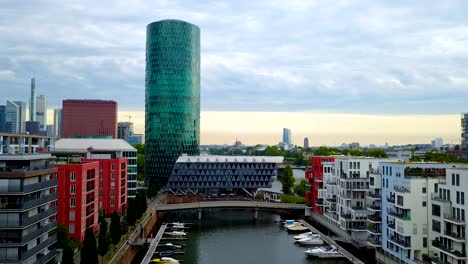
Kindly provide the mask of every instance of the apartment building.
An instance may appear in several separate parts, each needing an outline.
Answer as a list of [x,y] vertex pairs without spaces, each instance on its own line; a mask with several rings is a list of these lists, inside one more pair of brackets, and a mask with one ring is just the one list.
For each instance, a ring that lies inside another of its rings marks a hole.
[[[310,188],[306,193],[306,199],[311,210],[316,213],[320,215],[324,215],[324,206],[330,204],[327,208],[330,210],[332,209],[336,209],[336,191],[333,195],[330,189],[329,197],[325,195],[326,192],[323,184],[327,184],[327,188],[332,188],[336,186],[336,181],[332,180],[332,170],[334,162],[334,157],[328,157],[314,156],[311,160],[312,169],[306,170],[306,179],[308,180]],[[335,206],[331,206],[332,202]]]
[[368,236],[367,243],[371,246],[377,248],[381,247],[382,218],[381,211],[382,187],[382,183],[381,176],[378,169],[376,170],[371,170],[369,174],[369,190],[367,194],[367,209],[368,213],[367,220],[367,228]]
[[86,228],[90,227],[96,232],[98,228],[99,207],[98,206],[98,192],[99,180],[98,176],[99,168],[99,161],[93,161],[91,162],[79,162],[67,164],[56,164],[58,171],[58,200],[60,201],[58,205],[58,223],[63,225],[68,228],[70,238],[83,242]]
[[51,163],[53,159],[50,154],[36,154],[12,155],[14,154],[0,155],[0,263],[47,263],[56,257],[56,251],[53,249],[57,239],[53,232],[56,228],[57,202],[57,170]]
[[[446,181],[447,170],[463,165],[432,163],[393,163],[385,162],[380,164],[379,169],[382,179],[382,187],[381,212],[382,220],[381,245],[384,252],[400,262],[409,263],[420,263],[423,259],[423,254],[433,255],[435,247],[433,247],[431,241],[435,240],[435,236],[434,229],[443,231],[440,216],[438,221],[439,225],[434,220],[433,214],[439,212],[444,212],[442,205],[437,212],[437,203],[432,203],[437,200],[435,196],[431,196],[431,192],[445,193],[447,199],[447,190],[439,187],[440,183]],[[431,214],[431,209],[434,210]]]
[[466,222],[468,218],[468,196],[466,196],[468,192],[468,169],[459,168],[457,169],[451,168],[446,170],[446,178],[439,180],[438,184],[435,184],[432,193],[432,206],[430,215],[433,233],[432,240],[433,259],[440,263],[463,264],[467,264],[467,239],[468,235],[466,227]]

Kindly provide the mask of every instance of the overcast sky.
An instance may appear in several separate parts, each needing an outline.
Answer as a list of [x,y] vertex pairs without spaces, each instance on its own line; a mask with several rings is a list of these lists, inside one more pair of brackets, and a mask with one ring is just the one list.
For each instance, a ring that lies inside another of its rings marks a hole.
[[282,0],[274,1],[154,1],[94,1],[2,0],[0,6],[0,86],[1,98],[27,101],[29,94],[29,78],[35,73],[38,94],[46,94],[50,107],[58,107],[65,98],[95,98],[117,100],[121,110],[144,110],[145,30],[148,23],[167,18],[181,19],[201,27],[201,77],[202,111],[311,111],[370,114],[457,114],[468,110],[468,1],[311,1]]

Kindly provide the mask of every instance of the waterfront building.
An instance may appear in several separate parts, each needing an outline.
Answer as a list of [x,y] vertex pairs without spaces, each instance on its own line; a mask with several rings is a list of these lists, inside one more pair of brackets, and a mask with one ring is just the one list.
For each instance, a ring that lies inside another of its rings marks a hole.
[[[441,225],[452,228],[449,221],[441,224],[443,219],[437,216],[437,210],[444,212],[440,205],[449,205],[446,203],[438,204],[435,199],[431,199],[431,192],[440,192],[439,184],[446,181],[447,169],[458,167],[468,167],[466,165],[431,163],[397,163],[385,162],[380,164],[379,169],[382,179],[382,189],[381,209],[382,207],[381,241],[382,251],[396,259],[400,262],[411,263],[420,263],[423,259],[423,253],[433,257],[435,248],[431,242],[435,240],[433,229],[442,231]],[[442,193],[447,194],[447,191],[455,193],[455,190],[450,191],[453,185],[446,189],[442,188]],[[445,238],[442,245],[446,245],[448,238]],[[454,206],[449,206],[451,214],[451,210]],[[380,255],[376,254],[377,258],[380,259]]]
[[207,155],[193,156],[182,155],[177,160],[164,190],[167,192],[176,193],[180,192],[185,193],[189,192],[194,193],[216,193],[230,188],[233,192],[244,191],[251,196],[255,196],[256,192],[259,188],[270,188],[277,175],[277,165],[283,162],[283,157],[253,156],[211,156]]
[[282,143],[285,145],[290,145],[292,144],[291,137],[291,129],[287,128],[283,128],[283,139]]
[[305,148],[309,148],[309,140],[306,136],[306,138],[304,138],[304,145],[303,143],[304,147]]
[[176,161],[184,153],[191,155],[198,155],[200,138],[200,29],[195,25],[179,20],[163,20],[151,23],[147,27],[146,54],[146,72],[145,85],[146,89],[145,112],[145,182],[149,184],[157,177],[164,187]]
[[58,108],[60,109],[54,109],[54,136],[61,138],[62,122],[62,109]]
[[132,145],[139,144],[144,144],[144,135],[142,134],[134,134],[128,137],[128,143]]
[[[136,178],[137,174],[137,150],[125,141],[121,139],[60,139],[55,143],[55,147],[51,152],[61,160],[67,160],[73,157],[80,157],[90,159],[97,159],[101,160],[106,159],[117,159],[124,158],[128,159],[126,179],[127,185],[127,198],[135,198],[137,190],[137,182]],[[104,169],[108,167],[111,168],[112,164],[104,166]],[[111,175],[112,170],[105,170]],[[118,189],[119,193],[122,189]],[[117,193],[115,193],[115,197],[117,197]],[[117,186],[117,182],[116,184],[113,186]]]
[[461,126],[462,130],[461,137],[461,145],[462,155],[464,158],[468,158],[468,113],[463,113],[461,119]]
[[0,247],[0,263],[49,263],[56,255],[54,248],[57,238],[53,233],[56,228],[57,202],[57,169],[51,164],[53,157],[49,154],[37,154],[17,155],[12,154],[8,155],[0,155]]
[[36,121],[36,100],[35,83],[35,77],[31,78],[31,89],[30,100],[29,117],[29,121]]
[[8,132],[7,128],[6,119],[6,105],[0,105],[0,132]]
[[36,120],[33,121],[38,121],[40,125],[40,129],[41,131],[45,131],[46,130],[47,120],[47,106],[46,99],[45,95],[41,95],[36,98]]
[[10,133],[14,133],[18,134],[26,132],[25,131],[25,117],[26,103],[18,101],[11,101],[7,100],[6,109],[6,121],[8,128],[8,132]]
[[41,135],[22,134],[0,133],[0,154],[8,153],[9,154],[21,154],[41,152],[45,152],[49,151],[56,141],[53,137]]
[[121,139],[122,139],[128,142],[128,140],[129,136],[133,135],[133,123],[131,122],[119,122],[118,125],[118,138]]
[[[311,210],[316,213],[320,215],[324,215],[324,206],[327,205],[327,212],[331,211],[336,212],[337,191],[331,189],[336,188],[337,184],[336,180],[332,177],[332,169],[334,164],[335,158],[333,157],[329,157],[313,156],[311,160],[312,168],[305,171],[306,178],[309,182],[310,188],[306,193],[306,199]],[[326,194],[325,185],[328,190],[328,197]]]
[[99,100],[73,100],[69,99],[63,101],[62,110],[62,138],[79,137],[108,137],[117,138],[117,104],[115,101]]
[[99,161],[85,162],[78,161],[67,164],[56,164],[55,166],[58,170],[58,209],[57,220],[58,224],[64,225],[68,230],[70,238],[83,242],[86,228],[90,227],[96,232],[98,229],[99,208],[104,208],[98,206],[99,188]]
[[466,196],[468,188],[468,170],[465,168],[447,168],[445,179],[439,178],[438,184],[434,184],[434,188],[432,191],[432,207],[429,214],[431,221],[433,235],[431,239],[432,250],[434,251],[433,258],[438,263],[451,263],[455,264],[467,262],[467,239],[468,235],[466,227],[466,222],[468,219],[468,196]]

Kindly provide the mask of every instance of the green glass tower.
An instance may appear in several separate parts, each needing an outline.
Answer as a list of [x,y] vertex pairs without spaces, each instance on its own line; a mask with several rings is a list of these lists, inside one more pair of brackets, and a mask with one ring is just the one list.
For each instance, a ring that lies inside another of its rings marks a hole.
[[179,20],[164,20],[151,23],[147,26],[146,52],[145,107],[145,181],[148,185],[157,179],[164,187],[178,157],[183,154],[194,155],[199,154],[200,128],[200,29],[195,25]]

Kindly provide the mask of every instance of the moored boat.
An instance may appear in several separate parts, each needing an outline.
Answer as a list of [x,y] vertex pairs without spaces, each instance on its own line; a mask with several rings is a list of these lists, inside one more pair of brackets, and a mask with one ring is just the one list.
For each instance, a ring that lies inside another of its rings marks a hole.
[[336,247],[328,245],[326,246],[321,246],[323,247],[309,249],[305,251],[304,251],[308,256],[320,258],[339,258],[343,257],[343,255],[337,251]]
[[150,263],[167,264],[179,264],[181,263],[177,260],[169,257],[161,257],[163,258],[158,258],[152,259]]
[[165,232],[164,234],[171,236],[185,236],[188,234],[182,231],[173,231],[171,232]]
[[307,227],[302,224],[298,222],[294,223],[294,224],[287,227],[288,231],[288,232],[293,233],[300,233],[309,230],[308,227]]
[[311,232],[308,232],[304,233],[297,235],[293,237],[296,241],[297,240],[305,238],[311,237],[313,233]]
[[301,238],[303,239],[296,240],[296,242],[302,245],[306,245],[319,246],[324,244],[324,243],[319,234],[314,234],[309,237]]

